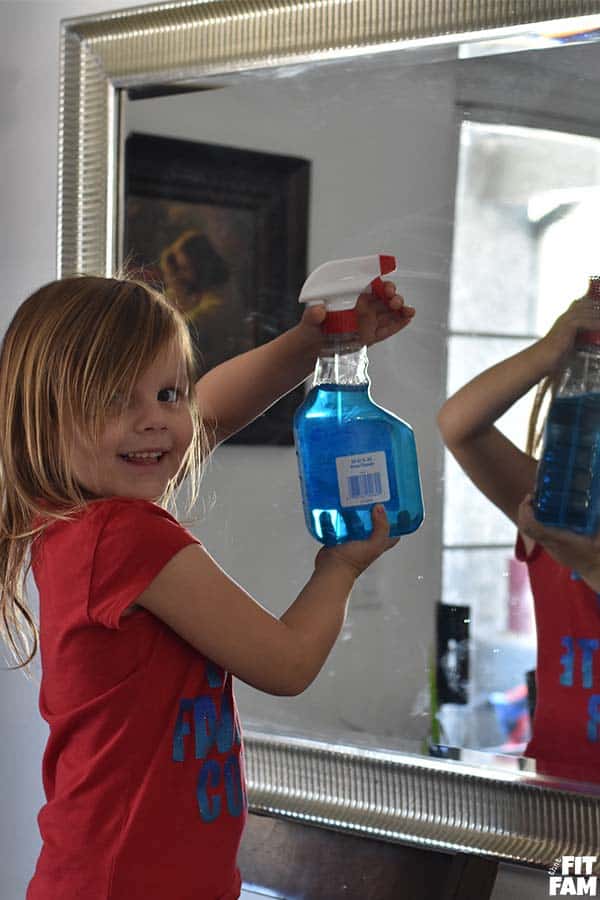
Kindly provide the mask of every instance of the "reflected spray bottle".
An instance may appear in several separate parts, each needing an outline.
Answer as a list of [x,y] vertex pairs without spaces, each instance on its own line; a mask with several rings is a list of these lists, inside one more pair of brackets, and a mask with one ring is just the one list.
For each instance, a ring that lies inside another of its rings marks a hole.
[[423,520],[423,502],[414,435],[410,425],[375,403],[371,398],[367,351],[359,336],[355,306],[359,294],[370,290],[383,297],[382,277],[396,270],[395,256],[375,255],[365,257],[331,261],[317,268],[304,283],[299,302],[325,304],[327,315],[322,327],[324,340],[315,368],[312,387],[294,416],[294,433],[306,525],[312,537],[327,546],[368,538],[372,532],[371,507],[378,502],[385,507],[390,525],[390,536],[395,537],[415,531]]

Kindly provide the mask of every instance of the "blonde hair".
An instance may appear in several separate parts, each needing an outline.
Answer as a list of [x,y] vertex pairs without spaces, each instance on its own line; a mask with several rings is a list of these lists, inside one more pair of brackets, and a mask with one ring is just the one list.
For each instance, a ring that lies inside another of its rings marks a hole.
[[538,452],[541,448],[548,408],[556,393],[562,372],[549,376],[547,376],[540,381],[537,387],[529,419],[525,452],[536,459]]
[[142,372],[165,346],[174,344],[180,348],[186,365],[188,382],[187,398],[193,423],[193,438],[179,470],[159,501],[163,506],[173,502],[177,486],[190,474],[190,507],[195,502],[204,458],[208,455],[208,442],[195,400],[193,352],[184,317],[160,293],[134,279],[76,276],[48,283],[21,304],[5,333],[0,352],[0,632],[19,669],[29,664],[37,652],[39,630],[27,602],[25,583],[31,564],[30,552],[34,538],[53,520],[69,518],[91,498],[77,482],[69,463],[69,442],[64,423],[72,422],[82,435],[95,443],[106,420],[111,401],[117,393],[128,399]]

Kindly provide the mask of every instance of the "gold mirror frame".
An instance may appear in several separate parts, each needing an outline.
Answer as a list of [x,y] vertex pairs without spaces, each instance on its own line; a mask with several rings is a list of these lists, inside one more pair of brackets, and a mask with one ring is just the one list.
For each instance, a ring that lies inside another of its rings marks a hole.
[[[75,273],[111,274],[118,260],[120,110],[122,92],[131,87],[185,82],[215,74],[335,59],[381,50],[474,39],[482,31],[500,38],[519,26],[600,13],[600,0],[459,0],[295,0],[179,0],[64,21],[61,36],[57,276]],[[502,768],[487,769],[469,761],[478,754],[464,754],[465,761],[449,761],[407,754],[382,752],[248,732],[244,735],[250,810],[371,837],[451,851],[464,851],[510,861],[548,867],[561,855],[596,855],[600,830],[600,787],[557,783],[520,769],[515,759]]]

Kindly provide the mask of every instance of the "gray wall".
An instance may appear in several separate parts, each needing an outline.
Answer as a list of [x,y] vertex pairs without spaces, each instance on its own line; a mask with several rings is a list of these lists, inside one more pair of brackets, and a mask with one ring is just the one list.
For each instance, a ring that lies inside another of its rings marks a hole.
[[[0,327],[3,331],[16,306],[32,289],[55,276],[57,103],[58,93],[58,22],[63,17],[88,14],[128,6],[129,2],[78,0],[74,2],[0,2],[0,164],[3,176],[0,182],[0,264],[4,286],[0,301]],[[0,673],[0,717],[3,724],[0,745],[0,892],[3,900],[22,900],[39,850],[39,839],[35,818],[43,799],[40,772],[46,729],[37,712],[37,685],[16,673]],[[509,869],[502,871],[493,900],[503,900],[507,896],[547,897],[547,880],[544,873]],[[272,494],[287,490],[288,469],[281,469]],[[222,537],[226,526],[222,520],[215,533]],[[414,197],[414,211],[422,208],[418,197]],[[269,503],[258,511],[269,517]],[[381,400],[392,406],[384,391]],[[263,543],[259,535],[256,549]],[[407,234],[411,220],[406,219]]]

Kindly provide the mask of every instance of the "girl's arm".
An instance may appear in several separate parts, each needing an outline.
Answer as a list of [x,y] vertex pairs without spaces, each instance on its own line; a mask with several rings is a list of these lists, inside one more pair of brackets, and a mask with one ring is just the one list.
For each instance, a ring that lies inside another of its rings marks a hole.
[[534,459],[520,450],[493,425],[495,421],[547,373],[538,343],[505,360],[482,373],[446,401],[438,415],[438,424],[444,442],[464,471],[484,495],[515,523],[519,504],[526,493],[532,489],[537,466]]
[[234,357],[211,370],[196,383],[196,395],[202,417],[207,428],[208,437],[212,444],[216,445],[238,431],[259,416],[281,397],[288,393],[308,376],[314,366],[320,344],[320,335],[298,325],[266,344]]
[[438,415],[438,423],[444,442],[473,483],[516,524],[519,506],[524,496],[533,488],[537,467],[537,461],[520,450],[493,425],[497,419],[542,378],[560,370],[573,346],[578,329],[598,329],[598,313],[587,298],[573,303],[557,321],[546,336],[531,346],[483,372],[446,401]]
[[380,555],[399,541],[389,539],[389,527],[383,506],[373,511],[373,532],[368,540],[319,551],[313,574],[295,601],[280,619],[275,618],[228,576],[202,547],[190,544],[170,560],[136,602],[153,613],[202,654],[255,688],[274,695],[295,695],[301,693],[314,679],[322,667],[343,625],[349,594],[358,575]]
[[[227,361],[208,372],[196,383],[196,394],[211,442],[216,445],[244,427],[304,380],[313,370],[322,341],[321,325],[326,315],[324,306],[313,306],[306,309],[299,324],[270,342]],[[393,282],[384,282],[387,303],[369,294],[359,295],[357,306],[361,335],[367,344],[385,339],[405,327],[412,319],[414,309],[404,305],[403,298],[396,294]]]

